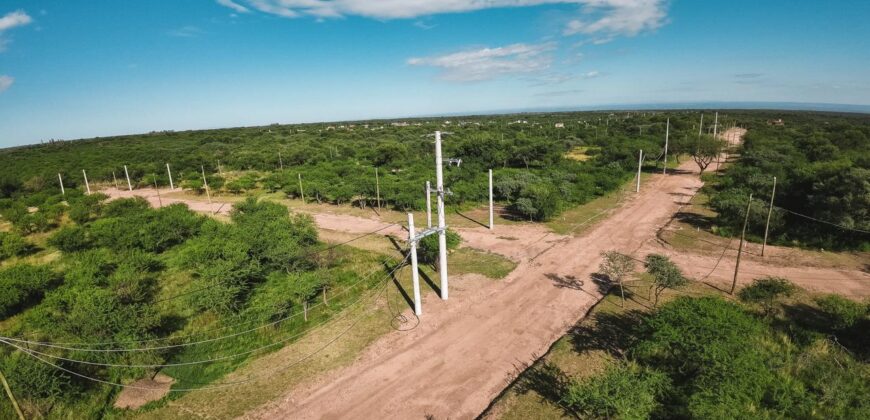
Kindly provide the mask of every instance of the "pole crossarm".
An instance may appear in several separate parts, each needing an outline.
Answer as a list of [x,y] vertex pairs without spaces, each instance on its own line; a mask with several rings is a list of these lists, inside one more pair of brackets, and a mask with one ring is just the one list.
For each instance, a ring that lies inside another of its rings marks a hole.
[[448,227],[446,226],[442,228],[436,227],[428,228],[421,231],[414,236],[409,238],[409,242],[414,242],[414,243],[418,242],[427,236],[439,233],[448,229]]

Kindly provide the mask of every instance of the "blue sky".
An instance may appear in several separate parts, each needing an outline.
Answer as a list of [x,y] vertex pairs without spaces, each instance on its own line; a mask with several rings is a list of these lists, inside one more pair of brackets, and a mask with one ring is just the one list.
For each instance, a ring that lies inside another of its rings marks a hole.
[[714,101],[759,101],[870,104],[870,1],[552,0],[275,0],[27,1],[1,0],[0,9],[0,147],[56,138],[65,139],[162,130],[423,115],[529,108]]

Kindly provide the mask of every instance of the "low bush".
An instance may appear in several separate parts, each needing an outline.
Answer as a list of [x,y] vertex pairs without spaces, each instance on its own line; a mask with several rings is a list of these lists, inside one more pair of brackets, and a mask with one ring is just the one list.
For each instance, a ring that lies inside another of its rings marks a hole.
[[[433,234],[423,238],[418,244],[418,258],[421,263],[428,264],[434,264],[437,262],[439,255],[439,245],[438,234]],[[450,251],[458,248],[461,243],[461,236],[457,233],[449,229],[446,232],[446,240],[447,250]]]
[[28,247],[27,241],[17,234],[10,232],[0,232],[0,261],[24,253]]
[[21,264],[0,270],[0,291],[0,318],[5,318],[15,314],[25,307],[40,299],[44,291],[57,285],[60,277],[49,268],[45,266],[36,266]]
[[868,312],[867,306],[850,300],[837,295],[830,295],[815,299],[816,303],[829,319],[831,328],[838,330],[846,329],[851,327],[866,316]]

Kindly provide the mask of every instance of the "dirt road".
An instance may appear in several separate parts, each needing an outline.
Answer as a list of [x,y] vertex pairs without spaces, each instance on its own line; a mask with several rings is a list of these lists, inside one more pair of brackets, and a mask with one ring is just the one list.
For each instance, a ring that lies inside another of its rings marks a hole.
[[[641,257],[648,251],[667,252],[656,240],[656,232],[701,185],[694,162],[688,160],[675,175],[656,175],[643,186],[641,193],[631,198],[606,219],[580,237],[562,236],[549,232],[542,226],[497,227],[494,232],[481,228],[460,230],[466,245],[502,254],[520,263],[514,272],[500,282],[479,282],[473,287],[456,282],[449,301],[442,301],[430,293],[424,302],[424,314],[418,327],[410,331],[391,333],[370,346],[352,365],[329,373],[315,381],[288,391],[285,396],[246,414],[245,418],[423,418],[428,415],[438,418],[472,418],[479,414],[522,368],[542,354],[600,299],[607,286],[593,279],[602,251],[611,249]],[[377,220],[334,214],[317,214],[314,219],[321,228],[357,233],[369,232],[387,225]],[[716,263],[716,257],[671,254],[688,274],[698,277]],[[851,272],[846,275],[828,270],[818,275],[824,279],[846,278],[838,288],[860,291],[870,288],[866,273]],[[734,264],[724,259],[710,277],[720,283],[728,279]],[[802,268],[780,269],[787,277],[808,272]],[[767,267],[746,263],[746,271],[768,271]],[[401,227],[395,226],[383,232],[404,236]],[[753,276],[743,276],[741,282],[749,281]]]
[[[388,349],[375,345],[382,353],[363,355],[358,363],[334,373],[316,383],[291,391],[282,399],[245,415],[250,418],[420,418],[429,415],[439,418],[471,418],[479,414],[506,385],[512,374],[544,353],[551,343],[561,336],[599,300],[606,286],[591,279],[598,267],[600,251],[610,249],[632,252],[654,237],[658,228],[667,222],[679,205],[679,194],[691,193],[702,185],[695,175],[657,176],[638,195],[583,237],[559,236],[534,227],[462,230],[462,235],[468,244],[501,253],[521,261],[516,270],[503,281],[491,283],[476,290],[451,290],[451,299],[445,303],[432,298],[426,302],[421,327],[396,339]],[[316,220],[323,228],[366,231],[372,227],[333,216]]]

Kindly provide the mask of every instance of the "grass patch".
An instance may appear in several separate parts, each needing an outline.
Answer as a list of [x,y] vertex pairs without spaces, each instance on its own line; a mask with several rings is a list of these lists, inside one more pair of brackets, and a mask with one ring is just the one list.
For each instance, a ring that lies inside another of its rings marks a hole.
[[449,269],[454,273],[459,274],[471,273],[480,274],[492,279],[501,279],[505,277],[515,269],[517,264],[501,256],[496,254],[467,247],[463,247],[452,253],[448,258]]
[[[600,221],[606,218],[607,214],[612,210],[619,206],[633,191],[635,180],[631,180],[617,190],[595,199],[585,204],[577,206],[567,210],[552,220],[544,224],[556,233],[564,235],[579,235],[583,233]],[[643,172],[641,179],[642,183],[649,179],[650,175]]]

